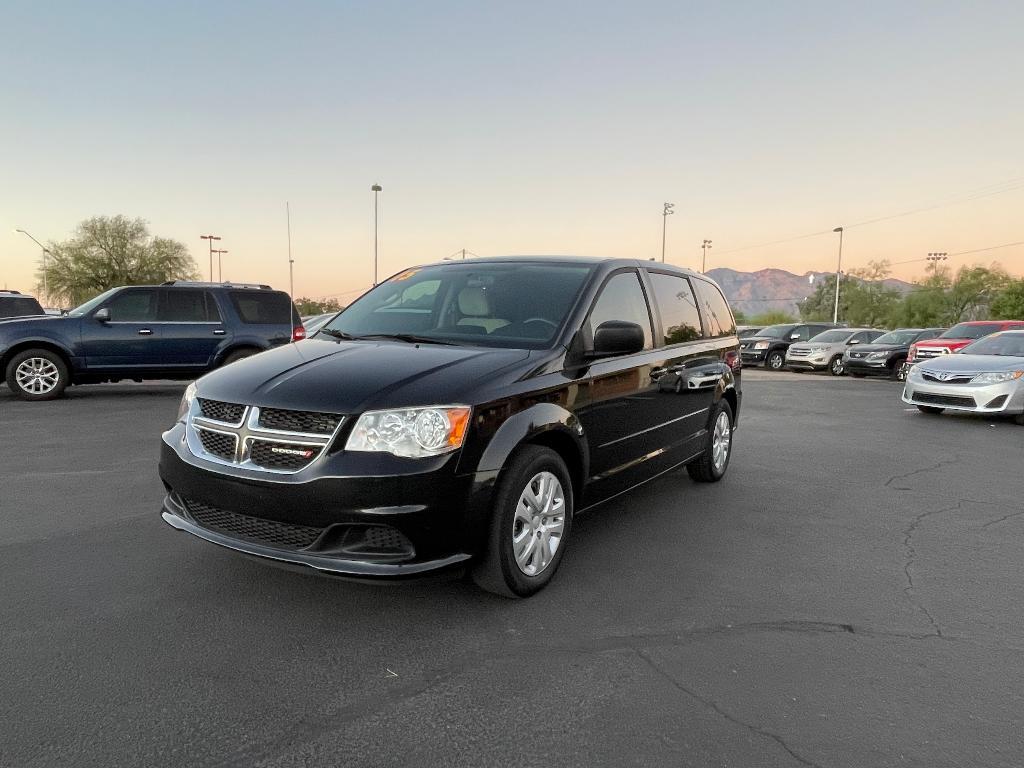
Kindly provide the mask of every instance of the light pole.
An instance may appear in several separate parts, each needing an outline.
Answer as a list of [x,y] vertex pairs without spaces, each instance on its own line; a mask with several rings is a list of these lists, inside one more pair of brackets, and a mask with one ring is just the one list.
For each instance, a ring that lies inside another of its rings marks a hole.
[[947,260],[948,256],[947,252],[930,252],[926,258],[929,263],[928,268],[932,270],[937,270],[938,262]]
[[702,245],[702,274],[706,272],[706,251],[712,247],[712,240],[704,239]]
[[373,285],[376,286],[378,278],[378,202],[379,192],[382,191],[382,186],[374,183],[371,188],[374,194],[374,274]]
[[213,282],[213,242],[222,240],[221,236],[209,235],[202,235],[200,239],[209,240],[209,266],[210,282]]
[[661,262],[665,263],[666,230],[667,226],[667,216],[674,214],[674,203],[665,202],[663,209],[663,231],[662,254]]
[[839,234],[839,246],[835,290],[835,299],[833,323],[838,324],[838,315],[840,288],[842,248],[844,227],[837,227],[832,231]]
[[222,271],[222,266],[221,255],[230,252],[225,249],[215,249],[212,251],[218,255],[217,261],[218,265],[218,282],[223,282]]
[[289,294],[294,300],[293,269],[294,261],[292,255],[291,241],[290,224],[290,203],[286,201],[287,244],[288,252],[289,276]]
[[44,300],[48,300],[48,288],[47,271],[46,254],[53,254],[28,232],[22,229],[16,229],[15,232],[23,234],[28,237],[39,246],[42,251],[43,290],[43,296]]

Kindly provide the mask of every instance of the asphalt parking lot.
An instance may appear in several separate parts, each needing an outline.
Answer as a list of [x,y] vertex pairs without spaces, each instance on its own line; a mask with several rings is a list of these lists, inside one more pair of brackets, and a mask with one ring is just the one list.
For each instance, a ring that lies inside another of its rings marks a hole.
[[385,587],[338,581],[270,568],[173,531],[158,518],[162,489],[155,470],[159,432],[172,422],[182,385],[76,387],[55,403],[22,403],[0,388],[0,658],[0,766],[857,766],[1019,766],[1024,758],[1024,591],[1020,567],[1024,541],[1023,429],[1008,422],[922,415],[899,402],[899,383],[753,372],[745,374],[745,404],[729,476],[717,486],[697,486],[679,471],[578,519],[562,568],[549,588],[528,601],[504,601],[456,579]]

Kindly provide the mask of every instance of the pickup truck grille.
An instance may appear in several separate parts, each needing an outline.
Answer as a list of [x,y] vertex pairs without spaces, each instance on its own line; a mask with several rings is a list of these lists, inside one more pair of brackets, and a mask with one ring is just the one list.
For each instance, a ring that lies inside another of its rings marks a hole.
[[949,353],[945,348],[933,347],[919,347],[916,352],[916,360],[934,358]]
[[197,398],[190,412],[186,429],[186,441],[192,453],[213,463],[277,473],[294,473],[302,470],[317,460],[328,448],[345,419],[339,414],[248,406]]

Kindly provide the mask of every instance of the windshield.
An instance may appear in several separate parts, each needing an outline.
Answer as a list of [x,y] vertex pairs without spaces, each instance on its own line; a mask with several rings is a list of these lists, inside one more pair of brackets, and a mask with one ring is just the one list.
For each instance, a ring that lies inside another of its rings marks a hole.
[[1024,333],[997,333],[974,342],[963,348],[960,353],[969,354],[1024,357]]
[[68,314],[75,317],[82,316],[89,314],[97,308],[118,289],[114,288],[107,291],[99,295],[70,311]]
[[780,338],[784,338],[792,331],[795,326],[793,325],[776,325],[767,327],[761,330],[757,335],[761,337]]
[[916,338],[920,331],[914,330],[900,330],[889,332],[875,339],[872,343],[882,345],[909,345]]
[[405,270],[368,292],[323,327],[317,335],[352,337],[406,336],[406,340],[457,344],[540,349],[550,345],[572,306],[590,271],[590,266],[560,264],[514,263],[505,261],[486,264],[445,265]]
[[818,334],[810,339],[811,342],[826,343],[836,343],[845,341],[851,336],[851,332],[847,330],[829,330]]
[[954,326],[937,338],[962,339],[978,339],[1000,330],[1001,325],[994,323],[970,324],[965,323]]

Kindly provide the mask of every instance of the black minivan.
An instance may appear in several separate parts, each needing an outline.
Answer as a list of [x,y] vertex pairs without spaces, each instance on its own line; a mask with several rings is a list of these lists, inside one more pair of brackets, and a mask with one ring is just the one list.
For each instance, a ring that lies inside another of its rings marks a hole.
[[394,578],[465,565],[480,586],[506,596],[527,596],[544,587],[557,568],[570,538],[573,516],[681,465],[695,481],[715,482],[727,472],[741,402],[740,361],[732,311],[716,283],[692,271],[640,260],[509,257],[448,262],[406,269],[366,293],[307,340],[270,351],[206,375],[187,388],[176,424],[163,435],[160,473],[167,490],[162,516],[171,526],[233,550],[324,573],[356,577]]

